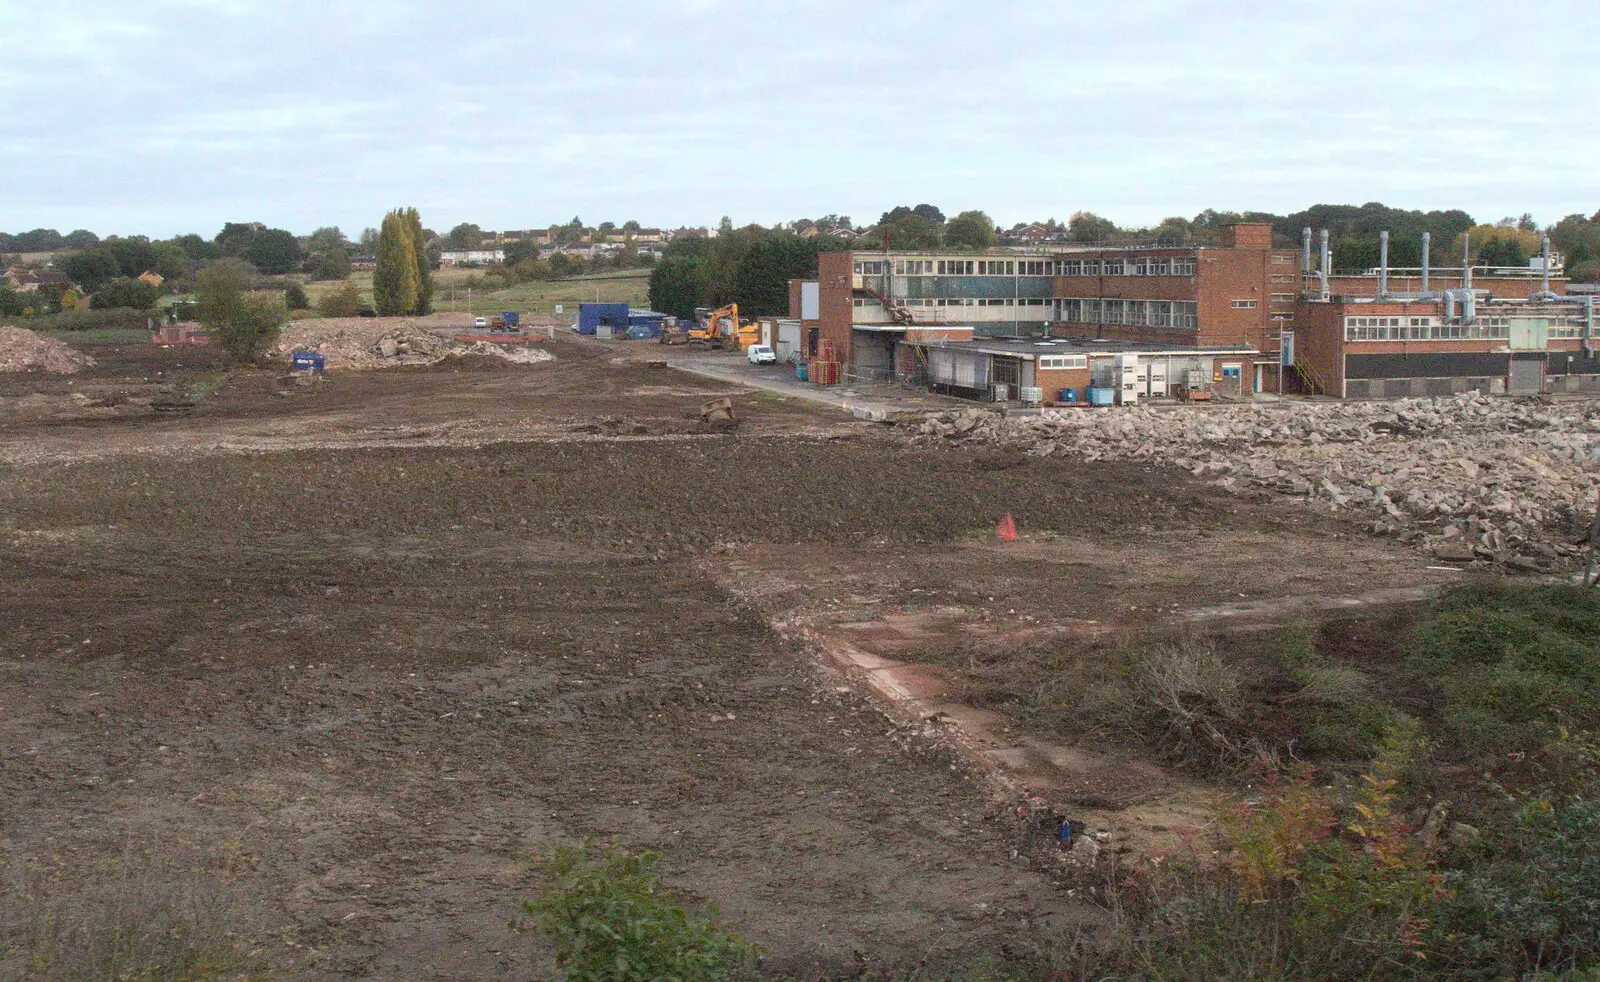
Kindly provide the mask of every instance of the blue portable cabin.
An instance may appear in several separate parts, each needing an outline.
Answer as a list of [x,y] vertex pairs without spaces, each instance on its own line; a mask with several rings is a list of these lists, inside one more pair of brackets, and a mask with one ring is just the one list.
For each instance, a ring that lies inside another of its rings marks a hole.
[[629,306],[625,303],[584,303],[580,305],[577,332],[581,335],[595,335],[599,326],[610,326],[613,330],[613,335],[626,334],[629,327]]

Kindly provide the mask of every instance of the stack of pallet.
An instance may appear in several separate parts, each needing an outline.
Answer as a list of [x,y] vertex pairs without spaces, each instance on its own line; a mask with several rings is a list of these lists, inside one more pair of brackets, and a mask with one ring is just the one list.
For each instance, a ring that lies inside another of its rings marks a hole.
[[821,339],[818,346],[817,357],[808,364],[808,380],[818,385],[838,385],[841,379],[842,365],[836,360],[833,342]]

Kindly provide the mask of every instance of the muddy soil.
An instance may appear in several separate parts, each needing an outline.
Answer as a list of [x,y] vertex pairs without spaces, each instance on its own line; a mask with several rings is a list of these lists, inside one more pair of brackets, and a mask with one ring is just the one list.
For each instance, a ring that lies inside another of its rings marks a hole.
[[[258,903],[251,939],[291,978],[420,980],[542,977],[546,953],[505,928],[518,903],[536,889],[541,849],[586,837],[662,850],[671,887],[718,904],[733,924],[769,950],[768,969],[805,975],[855,966],[855,953],[907,959],[1051,939],[1094,912],[1067,896],[1047,858],[1017,858],[1013,803],[939,743],[919,737],[821,669],[806,647],[769,626],[785,612],[823,612],[833,626],[959,609],[961,625],[1123,617],[1161,605],[1204,603],[1251,587],[1174,590],[1205,577],[1171,557],[1177,542],[1190,562],[1223,562],[1229,584],[1251,581],[1241,535],[1274,540],[1273,577],[1312,592],[1384,570],[1383,550],[1219,496],[1181,474],[1134,465],[915,452],[864,423],[736,389],[737,430],[700,427],[699,402],[730,389],[664,368],[618,363],[600,347],[563,343],[549,365],[467,364],[343,375],[291,388],[269,373],[237,373],[181,417],[23,424],[0,431],[0,868],[44,870],[67,888],[127,853],[212,857],[193,866],[235,879]],[[1013,554],[986,545],[995,520],[1011,511],[1026,535]]]

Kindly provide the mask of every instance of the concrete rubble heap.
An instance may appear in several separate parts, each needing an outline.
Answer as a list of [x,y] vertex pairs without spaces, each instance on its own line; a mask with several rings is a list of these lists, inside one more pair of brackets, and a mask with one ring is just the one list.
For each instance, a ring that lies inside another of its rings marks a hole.
[[324,355],[327,370],[358,370],[410,365],[431,365],[453,356],[468,355],[494,356],[521,363],[529,363],[552,360],[552,356],[543,350],[528,350],[528,345],[504,345],[481,341],[462,345],[414,321],[370,318],[343,318],[292,322],[284,328],[271,354],[286,357],[298,350],[316,351]]
[[1105,411],[1060,410],[1015,417],[978,409],[940,413],[920,422],[920,441],[993,443],[1040,456],[1067,454],[1090,460],[1143,460],[1179,467],[1226,490],[1264,489],[1324,504],[1371,521],[1371,531],[1407,541],[1450,563],[1498,562],[1529,571],[1548,568],[1573,555],[1593,515],[1600,481],[1600,404],[1505,400],[1474,394],[1383,402],[1307,403],[1159,409],[1128,407]]
[[64,343],[15,326],[0,325],[0,372],[15,372],[38,371],[63,374],[75,373],[96,363],[93,359]]

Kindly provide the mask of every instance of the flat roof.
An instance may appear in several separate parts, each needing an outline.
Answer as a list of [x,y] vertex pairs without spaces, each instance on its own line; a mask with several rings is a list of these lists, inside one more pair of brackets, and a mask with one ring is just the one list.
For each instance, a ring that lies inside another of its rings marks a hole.
[[1112,355],[1123,353],[1180,355],[1255,354],[1259,352],[1252,346],[1209,346],[1175,345],[1147,342],[1100,339],[1065,339],[1035,340],[976,337],[970,341],[909,340],[904,343],[927,347],[977,351],[982,353],[1021,356],[1067,354]]

